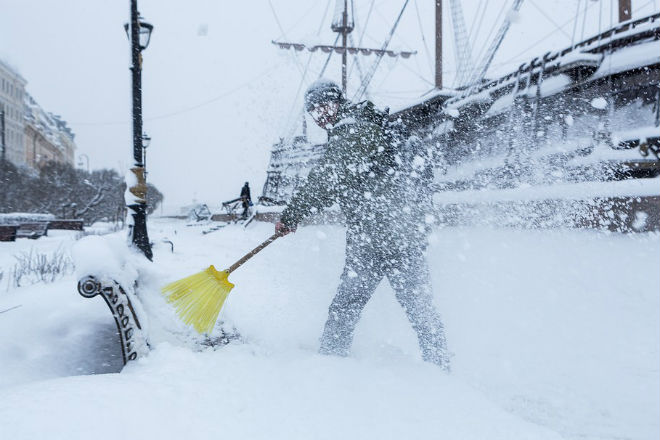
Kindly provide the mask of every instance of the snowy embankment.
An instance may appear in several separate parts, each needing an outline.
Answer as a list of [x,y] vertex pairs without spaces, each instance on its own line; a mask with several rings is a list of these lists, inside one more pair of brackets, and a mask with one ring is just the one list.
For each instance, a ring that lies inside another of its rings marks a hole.
[[619,181],[570,183],[541,186],[526,185],[512,189],[493,189],[437,192],[433,198],[437,204],[456,203],[483,203],[513,201],[564,200],[587,200],[597,198],[626,197],[637,197],[658,196],[660,192],[660,177],[651,179],[635,179]]
[[[0,422],[2,438],[114,438],[119,434],[132,438],[370,438],[551,439],[657,438],[659,433],[660,307],[660,236],[656,234],[608,234],[591,231],[525,231],[478,228],[447,228],[434,231],[429,251],[436,301],[445,321],[450,349],[455,355],[451,375],[421,361],[415,337],[388,284],[381,283],[358,326],[352,357],[344,359],[317,355],[316,346],[343,263],[343,229],[333,226],[306,227],[279,240],[229,277],[236,284],[221,314],[226,329],[238,328],[243,339],[217,348],[196,349],[195,336],[178,323],[158,292],[159,286],[212,264],[226,267],[272,233],[272,225],[256,223],[246,231],[234,225],[203,236],[200,227],[186,227],[183,222],[156,220],[150,224],[150,237],[157,243],[155,263],[141,266],[140,300],[152,347],[150,355],[128,366],[119,374],[85,374],[119,371],[121,362],[118,344],[113,346],[114,323],[101,298],[86,300],[77,294],[73,275],[49,285],[39,284],[5,291],[4,282],[0,289],[0,313],[0,325]],[[28,241],[2,244],[3,265],[6,257]],[[174,242],[174,254],[161,240],[166,237]],[[109,241],[123,242],[122,233],[106,237]],[[109,427],[108,420],[116,421],[116,431]],[[49,241],[28,242],[37,247]]]

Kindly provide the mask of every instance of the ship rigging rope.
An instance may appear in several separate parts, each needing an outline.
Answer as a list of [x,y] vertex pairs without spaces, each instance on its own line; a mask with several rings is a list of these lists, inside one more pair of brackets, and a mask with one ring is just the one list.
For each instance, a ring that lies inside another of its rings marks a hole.
[[[547,34],[527,48],[515,55],[500,63],[494,64],[492,66],[504,66],[512,64],[512,61],[519,59],[523,54],[536,47],[541,43],[549,38],[558,32],[558,30],[555,30]],[[613,2],[610,5],[610,30],[614,27],[613,19],[614,15],[613,8]],[[633,14],[638,11],[652,4],[656,0],[649,0],[648,2],[636,8],[633,12]],[[574,19],[571,19],[560,26],[563,27],[573,22]]]
[[[199,103],[171,112],[149,117],[145,116],[143,121],[151,121],[168,118],[189,112],[218,101],[242,89],[251,85],[257,80],[269,74],[284,64],[283,62],[280,62],[268,68],[246,81],[214,97]],[[110,121],[88,122],[72,122],[69,124],[80,126],[102,126],[125,125],[132,124],[132,121],[127,120],[123,121]]]
[[375,1],[376,0],[372,0],[370,4],[366,19],[365,20],[364,26],[362,29],[358,43],[358,47],[362,47],[363,38],[364,38],[373,9]]
[[[508,65],[512,61],[519,58],[523,54],[536,47],[541,43],[549,38],[559,31],[555,30],[547,34],[527,48],[510,58],[509,58],[498,65]],[[613,1],[610,4],[610,29],[614,27],[614,21],[613,23],[614,14],[614,10]],[[633,14],[638,11],[647,7],[655,2],[655,0],[649,0],[649,1],[638,7],[633,11]],[[577,18],[572,18],[561,25],[562,28],[577,19]],[[596,4],[594,3],[588,7],[591,7]],[[573,43],[570,45],[573,46]]]
[[[356,66],[358,70],[358,73],[360,77],[361,82],[364,78],[364,74],[359,60],[359,56],[354,56],[353,59],[354,60],[348,73],[347,78],[351,78],[351,73],[353,69],[353,66]],[[354,41],[351,34],[348,35],[350,42],[350,44],[354,47],[356,47],[354,43]],[[368,90],[366,93],[368,98],[369,93]]]
[[366,78],[362,82],[360,87],[354,97],[354,101],[358,101],[366,90],[370,82],[374,75],[379,63],[383,56],[392,38],[395,31],[406,8],[410,0],[406,0],[386,40],[381,48],[381,52],[377,56],[368,73]]
[[[477,20],[481,15],[482,18],[485,13],[485,9],[483,4],[484,0],[480,0],[476,10],[478,11],[476,12],[471,23],[468,35],[468,41],[472,40],[473,36],[473,32],[474,32],[476,28],[475,27]],[[481,12],[481,14],[478,13]]]
[[[271,0],[268,0],[269,5],[274,17],[277,24],[281,32],[283,37],[286,39],[286,33],[279,19]],[[302,75],[304,75],[302,65],[300,61],[296,52],[297,51],[293,51],[292,55],[295,60],[296,64],[296,66],[301,74]]]
[[511,23],[511,18],[510,14],[517,14],[524,0],[514,0],[512,5],[508,12],[509,16],[505,17],[503,22],[492,42],[484,58],[480,63],[478,68],[475,73],[471,78],[469,82],[473,87],[484,79],[491,63],[510,27]]
[[[309,14],[317,10],[317,7],[320,0],[316,0],[309,9],[300,16],[286,31],[287,34],[297,27]],[[323,16],[324,21],[329,7],[329,0],[326,4],[326,9]],[[275,40],[279,40],[286,35],[282,32]]]
[[[593,80],[589,76],[580,81],[573,84],[572,87],[578,89],[582,86],[587,84]],[[633,14],[646,7],[650,5],[655,0],[649,0],[648,2],[638,7],[632,11]],[[611,72],[612,58],[610,55],[609,60],[609,69]],[[610,27],[610,29],[614,29],[614,23],[612,20]],[[610,13],[614,14],[613,7],[612,5]],[[508,62],[504,62],[499,65],[504,65],[509,64]],[[564,25],[571,23],[569,22],[565,23]],[[611,75],[608,80],[611,81]],[[556,29],[553,34],[557,32]],[[612,36],[608,37],[612,39]],[[526,51],[529,49],[525,50]]]
[[[370,4],[369,9],[365,23],[361,33],[360,38],[356,46],[352,37],[352,33],[348,33],[350,44],[354,47],[362,47],[362,40],[365,34],[368,23],[374,6],[375,0],[372,0]],[[360,81],[362,81],[364,77],[363,71],[359,61],[359,56],[354,56],[351,65],[347,74],[347,78],[351,78],[354,67],[357,67],[360,77]],[[353,14],[354,25],[354,29],[357,30],[358,28],[358,22],[356,18],[355,14]],[[352,1],[351,5],[352,9],[354,4]]]
[[[430,85],[434,87],[436,87],[434,83],[423,76],[418,72],[414,70],[405,63],[401,63],[400,66],[401,66],[415,75],[420,79]],[[454,69],[455,70],[443,70],[443,73],[454,73],[458,71]]]
[[602,32],[602,2],[603,1],[599,2],[599,11],[598,26],[599,42],[601,37],[600,36]]
[[[305,110],[303,106],[300,106],[300,108],[293,123],[291,123],[291,114],[296,106],[297,106],[299,94],[304,81],[301,81],[287,119],[287,124],[291,127],[288,132],[286,138],[287,142],[295,133],[296,125],[295,121],[300,120],[304,117]],[[318,80],[322,77],[328,65],[334,51],[330,51],[323,67],[317,76]],[[333,45],[337,45],[337,43],[341,34],[338,33]],[[312,55],[310,53],[310,61]]]
[[295,125],[297,124],[291,122],[291,116],[298,102],[298,98],[306,77],[313,55],[314,54],[310,53],[306,64],[297,90],[286,119],[286,126],[293,127],[288,131],[290,132],[287,136],[287,140],[291,135],[295,130]]
[[538,11],[551,23],[555,26],[557,30],[563,33],[566,37],[571,38],[569,34],[556,22],[538,5],[536,3],[534,0],[528,0],[532,5]]
[[476,63],[470,74],[470,78],[476,74],[476,70],[481,63],[481,60],[486,56],[488,49],[488,44],[497,28],[500,23],[500,19],[505,13],[509,9],[502,7],[499,12],[499,13],[486,37],[485,42],[483,46],[475,59]]
[[[508,64],[530,50],[535,48],[541,43],[557,33],[559,31],[555,29],[541,38],[525,49],[517,54],[509,58],[501,63],[502,66]],[[567,21],[560,25],[562,28],[572,23],[579,18],[575,17]],[[641,7],[647,6],[652,0],[646,4]],[[591,5],[589,5],[589,8],[596,4],[594,3]],[[572,42],[571,45],[572,46],[576,43]],[[610,27],[614,27],[613,26],[612,22]]]
[[577,5],[577,7],[573,29],[571,40],[571,47],[573,47],[575,43],[575,37],[577,26],[578,19],[581,1],[582,0],[578,0]]
[[[310,53],[307,62],[301,75],[301,78],[297,90],[286,118],[286,126],[291,128],[288,130],[287,139],[290,138],[295,130],[296,123],[291,121],[291,116],[298,103],[299,96],[305,81],[313,55],[314,54]],[[320,35],[324,23],[326,19],[330,4],[330,0],[326,1],[326,7],[322,18],[316,33],[317,36]],[[332,51],[331,51],[321,72],[324,72],[332,55]],[[299,112],[295,119],[297,120],[305,116]],[[339,37],[339,34],[338,34],[333,45],[336,45]]]
[[582,23],[581,36],[580,40],[582,41],[584,40],[584,36],[586,24],[587,10],[587,6],[586,0],[585,1],[585,6],[583,14],[583,19]]
[[[470,30],[468,37],[468,41],[471,41],[474,48],[476,46],[476,42],[478,34],[482,24],[488,8],[488,0],[485,0],[485,5],[480,1],[478,8],[478,11],[481,11],[481,14],[475,14]],[[468,76],[472,76],[474,73],[475,66],[468,72]],[[489,39],[494,29],[493,27],[489,34]],[[481,54],[485,49],[485,44],[480,53]],[[476,58],[475,61],[479,61],[479,58]],[[477,22],[477,17],[478,19],[478,25]],[[485,40],[487,43],[488,39]]]
[[425,38],[424,31],[418,6],[417,0],[414,0],[415,9],[421,36],[424,47],[427,60],[430,73],[432,75],[434,70],[429,48],[427,42]]
[[381,88],[391,74],[394,69],[399,61],[399,57],[394,58],[394,62],[382,79],[380,83],[376,88],[376,90],[382,89]]
[[487,9],[489,4],[489,0],[486,0],[483,9],[481,16],[480,16],[478,24],[476,25],[475,32],[474,34],[470,33],[471,37],[474,37],[474,41],[476,44],[476,40],[479,30],[480,30],[483,23],[484,17],[485,19]]
[[[319,35],[322,29],[322,27],[325,21],[329,8],[330,4],[330,0],[328,0],[326,3],[326,7],[323,16],[316,33],[317,37]],[[296,24],[300,21],[302,20],[299,20]]]
[[[329,52],[329,53],[325,63],[323,67],[319,73],[316,79],[320,79],[323,75],[330,61],[331,57],[334,52],[334,51]],[[339,38],[341,34],[338,33],[338,34],[333,45],[336,46],[338,42]]]

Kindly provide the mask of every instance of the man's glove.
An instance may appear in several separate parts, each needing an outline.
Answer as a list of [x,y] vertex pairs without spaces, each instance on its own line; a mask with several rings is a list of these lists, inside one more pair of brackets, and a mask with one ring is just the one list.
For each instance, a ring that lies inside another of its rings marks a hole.
[[292,228],[288,227],[281,222],[278,221],[275,226],[275,232],[280,234],[282,235],[286,235],[290,233],[295,232],[297,228],[295,227]]

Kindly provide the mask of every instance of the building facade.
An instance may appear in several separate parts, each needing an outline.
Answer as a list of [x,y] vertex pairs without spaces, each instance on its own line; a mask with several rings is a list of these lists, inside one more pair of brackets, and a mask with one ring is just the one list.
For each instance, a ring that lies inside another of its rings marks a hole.
[[25,124],[24,120],[25,106],[24,102],[26,94],[25,87],[27,81],[10,66],[6,63],[0,60],[0,111],[4,116],[4,130],[0,119],[0,129],[5,133],[0,133],[0,144],[2,143],[2,134],[4,134],[4,145],[0,145],[3,150],[2,153],[6,159],[17,165],[26,165],[26,160],[24,136]]
[[[19,73],[8,64],[0,60],[0,112],[4,112],[4,158],[18,166],[25,166],[37,170],[48,161],[53,161],[75,165],[74,160],[76,147],[74,134],[61,117],[45,111],[25,89],[27,82]],[[0,130],[2,130],[2,121],[0,121]],[[0,147],[3,141],[0,137]]]
[[74,139],[75,135],[63,120],[58,116],[43,110],[31,95],[26,94],[25,105],[25,125],[24,148],[27,166],[36,170],[47,162],[52,161],[74,165],[75,145]]

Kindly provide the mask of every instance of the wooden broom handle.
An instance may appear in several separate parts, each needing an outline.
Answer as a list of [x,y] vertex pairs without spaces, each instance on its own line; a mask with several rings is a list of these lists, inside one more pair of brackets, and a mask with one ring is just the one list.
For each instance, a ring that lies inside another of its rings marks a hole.
[[277,232],[263,242],[239,260],[226,270],[227,273],[231,273],[259,252],[278,238],[284,235],[282,232]]

